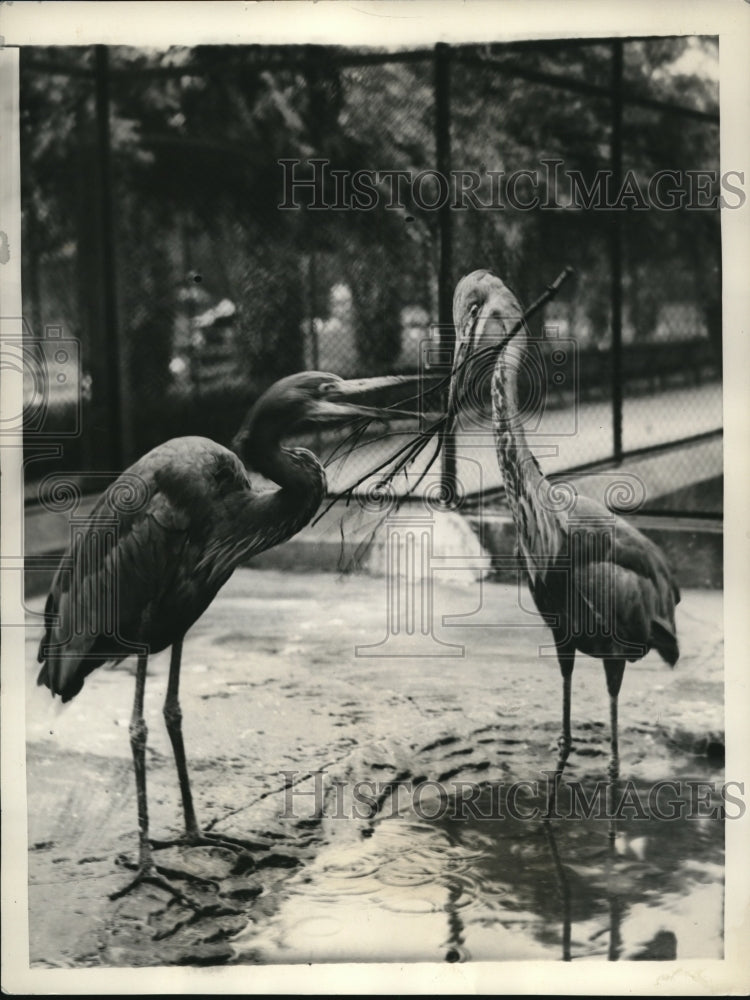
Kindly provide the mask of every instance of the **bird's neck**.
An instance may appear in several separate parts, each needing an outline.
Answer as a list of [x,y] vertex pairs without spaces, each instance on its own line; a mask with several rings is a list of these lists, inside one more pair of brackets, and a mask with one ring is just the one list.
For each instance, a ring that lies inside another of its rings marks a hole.
[[316,510],[325,495],[327,486],[325,471],[313,452],[303,448],[286,448],[281,446],[279,440],[270,435],[256,433],[251,437],[246,455],[246,460],[250,467],[278,485],[284,495],[293,498],[298,505]]
[[493,373],[492,388],[493,425],[498,461],[503,475],[506,494],[513,513],[520,498],[527,495],[536,495],[545,479],[537,460],[527,442],[523,419],[518,406],[515,368],[498,362]]
[[559,551],[561,540],[561,518],[550,493],[550,486],[527,442],[522,415],[518,406],[516,375],[519,361],[502,356],[494,369],[492,385],[493,424],[498,460],[503,476],[507,500],[517,529],[519,547],[531,577],[544,576],[551,560]]

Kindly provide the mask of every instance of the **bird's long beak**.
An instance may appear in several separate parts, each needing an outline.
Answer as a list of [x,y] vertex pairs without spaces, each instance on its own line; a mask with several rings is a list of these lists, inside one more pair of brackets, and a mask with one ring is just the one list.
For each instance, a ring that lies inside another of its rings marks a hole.
[[445,448],[449,436],[454,428],[460,404],[459,395],[459,385],[465,361],[468,356],[470,345],[468,339],[457,341],[449,388],[445,419],[441,434],[441,449]]
[[413,378],[401,376],[385,376],[365,379],[340,380],[326,398],[316,401],[315,406],[310,418],[313,422],[335,424],[344,423],[351,419],[358,418],[389,420],[406,417],[414,420],[417,416],[417,410],[398,409],[395,404],[378,406],[368,405],[359,401],[391,389],[396,386],[405,388],[410,383],[414,382]]
[[471,393],[472,378],[483,378],[521,327],[518,322],[523,320],[523,312],[516,298],[506,287],[490,294],[482,306],[473,327],[457,345],[452,371],[447,413],[450,423],[454,420],[464,396]]
[[445,419],[441,433],[442,448],[446,447],[449,438],[455,426],[458,413],[464,402],[478,399],[475,382],[479,383],[518,330],[514,328],[523,315],[520,306],[508,288],[489,293],[472,327],[467,327],[457,344],[452,369]]
[[488,297],[480,311],[478,316],[473,339],[473,353],[480,349],[496,347],[495,358],[504,349],[518,330],[514,329],[523,318],[523,310],[515,297],[506,287],[501,290],[493,291]]

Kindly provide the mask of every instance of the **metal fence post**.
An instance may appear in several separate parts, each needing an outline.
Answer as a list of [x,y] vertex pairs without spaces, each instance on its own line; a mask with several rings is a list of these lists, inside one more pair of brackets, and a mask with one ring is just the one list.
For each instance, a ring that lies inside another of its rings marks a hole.
[[[316,324],[316,319],[319,301],[318,287],[317,236],[318,225],[314,213],[307,209],[304,213],[303,227],[308,251],[307,290],[309,309],[308,333],[309,343],[309,364],[313,370],[318,370],[320,365],[318,332]],[[320,157],[327,137],[323,133],[322,124],[318,113],[313,113],[315,92],[320,82],[321,66],[321,55],[315,45],[306,45],[305,50],[306,63],[305,72],[309,120],[308,124],[314,157]],[[319,447],[320,436],[316,434],[316,441]]]
[[[438,283],[438,315],[441,355],[447,357],[452,354],[455,344],[455,332],[452,327],[452,299],[453,293],[452,226],[453,222],[450,199],[438,209],[438,222],[440,238],[440,249]],[[450,95],[451,73],[451,49],[446,43],[438,43],[435,47],[435,122],[436,168],[439,174],[448,181],[451,169],[451,120]],[[443,487],[447,498],[455,496],[456,478],[456,462],[455,433],[451,433],[445,439],[442,460]]]
[[[611,214],[610,231],[611,311],[612,345],[611,349],[613,444],[613,457],[619,463],[622,459],[623,452],[622,431],[623,401],[622,366],[622,219],[620,209],[613,209]],[[623,39],[615,39],[612,43],[611,92],[611,126],[610,155],[613,197],[617,197],[622,185],[622,124],[623,102]]]
[[106,386],[94,384],[93,391],[100,403],[106,397],[106,412],[110,469],[120,469],[123,465],[123,426],[120,346],[116,298],[115,253],[112,211],[111,145],[110,126],[109,58],[107,45],[96,45],[95,51],[96,156],[99,175],[99,228],[101,297],[104,326],[101,338],[96,338],[100,347],[104,345],[106,360],[104,368]]

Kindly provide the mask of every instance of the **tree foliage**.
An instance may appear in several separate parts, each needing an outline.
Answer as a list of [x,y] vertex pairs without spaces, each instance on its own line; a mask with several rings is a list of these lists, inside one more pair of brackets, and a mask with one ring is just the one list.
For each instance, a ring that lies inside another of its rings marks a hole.
[[[400,309],[419,304],[436,320],[439,233],[437,213],[408,202],[402,211],[384,208],[384,197],[372,211],[278,211],[283,196],[280,158],[326,158],[337,171],[405,170],[415,174],[435,167],[434,59],[356,65],[351,50],[305,46],[200,46],[160,50],[119,47],[110,50],[110,125],[120,314],[132,387],[162,401],[170,386],[175,317],[184,306],[177,295],[189,267],[199,272],[212,299],[230,298],[237,306],[238,362],[249,385],[259,387],[305,363],[304,338],[334,283],[346,281],[351,289],[362,374],[390,370],[400,351]],[[62,320],[85,339],[92,320],[86,297],[97,296],[88,267],[96,254],[99,186],[93,51],[85,48],[33,48],[23,50],[21,100],[25,291],[28,312],[50,322]],[[588,180],[610,163],[610,105],[609,98],[553,86],[542,78],[556,76],[607,88],[611,77],[611,46],[598,41],[478,46],[453,52],[451,91],[452,168],[485,172],[480,194],[488,195],[490,171],[537,170],[542,201],[549,196],[541,161],[556,158]],[[607,337],[609,284],[607,257],[611,214],[567,208],[519,211],[507,206],[490,212],[468,209],[453,212],[455,279],[473,267],[492,266],[528,301],[567,263],[576,266],[579,281],[568,295],[569,314],[597,340]],[[694,301],[716,327],[719,263],[718,212],[628,212],[624,223],[627,316],[637,336],[649,335],[662,303],[680,298]],[[715,39],[657,38],[625,43],[625,93],[716,110]],[[656,170],[718,169],[718,131],[714,126],[649,108],[626,105],[622,129],[625,167],[645,184]],[[323,193],[328,203],[337,199],[331,176]],[[310,273],[316,274],[321,287],[310,288]]]

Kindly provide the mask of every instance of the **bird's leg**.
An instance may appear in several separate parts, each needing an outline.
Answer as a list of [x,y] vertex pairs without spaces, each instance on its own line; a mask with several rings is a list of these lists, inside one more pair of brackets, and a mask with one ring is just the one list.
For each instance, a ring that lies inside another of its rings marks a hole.
[[182,648],[182,637],[172,644],[167,692],[163,710],[163,714],[173,750],[181,792],[187,840],[199,837],[201,832],[195,814],[182,734],[182,716],[179,700],[179,682]]
[[173,750],[181,792],[185,824],[185,836],[184,840],[158,841],[151,841],[150,845],[156,849],[174,846],[180,843],[186,843],[191,846],[205,845],[225,847],[243,855],[244,868],[254,867],[254,862],[247,848],[255,845],[230,837],[206,832],[201,829],[197,820],[193,802],[182,733],[182,716],[179,700],[179,686],[183,637],[172,644],[167,692],[163,710],[163,714]]
[[559,783],[572,746],[570,721],[571,709],[572,675],[575,661],[575,649],[566,647],[558,646],[558,658],[563,681],[563,707],[562,732],[558,742],[558,756],[552,785],[549,791],[547,807],[547,817],[551,816],[555,808]]
[[611,756],[608,770],[609,782],[607,788],[607,813],[609,817],[609,842],[613,850],[616,837],[616,802],[619,792],[618,788],[619,770],[618,735],[618,697],[623,677],[625,666],[625,661],[621,659],[605,659],[604,663],[607,684],[610,700]]
[[610,701],[611,749],[611,757],[608,771],[610,779],[614,782],[619,776],[618,731],[618,697],[624,673],[625,665],[624,659],[605,659],[604,664]]
[[134,703],[129,729],[136,784],[139,831],[139,857],[136,876],[123,888],[111,894],[110,899],[120,898],[141,883],[148,883],[162,888],[184,904],[195,909],[195,904],[170,882],[164,873],[157,869],[154,863],[148,833],[148,814],[146,780],[145,754],[148,730],[143,715],[143,708],[146,672],[148,653],[138,654]]

